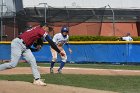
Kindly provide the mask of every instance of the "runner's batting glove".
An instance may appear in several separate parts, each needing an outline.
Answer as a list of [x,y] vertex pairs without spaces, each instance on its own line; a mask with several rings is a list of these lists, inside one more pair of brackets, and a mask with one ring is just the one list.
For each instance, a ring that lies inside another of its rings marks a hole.
[[72,51],[69,47],[69,51],[71,55],[72,53]]

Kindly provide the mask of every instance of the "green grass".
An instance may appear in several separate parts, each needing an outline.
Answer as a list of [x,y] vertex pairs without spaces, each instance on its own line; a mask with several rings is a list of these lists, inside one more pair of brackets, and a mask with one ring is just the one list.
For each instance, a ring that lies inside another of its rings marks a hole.
[[[64,66],[67,67],[75,67],[86,68],[90,68],[103,69],[121,69],[134,70],[140,70],[140,65],[120,65],[106,64],[70,64],[68,63]],[[25,63],[20,63],[19,62],[18,67],[26,67],[31,66],[29,64]],[[50,65],[50,63],[38,63],[38,66],[49,67]],[[56,63],[55,66],[58,67],[59,65],[59,63]]]
[[[111,91],[115,91],[121,93],[140,93],[140,76],[108,76],[92,75],[82,75],[66,74],[46,74],[48,75],[43,74],[42,77],[43,78],[45,78],[45,82],[50,84],[67,85],[71,86],[82,87],[86,88],[95,89]],[[21,81],[25,81],[29,82],[34,81],[31,79],[33,79],[32,75],[0,75],[0,80],[4,80]]]
[[[140,93],[140,76],[109,76],[91,75],[85,75],[63,74],[48,74],[46,75],[42,75],[42,78],[44,78],[47,80],[44,82],[52,84],[65,85],[80,87],[103,90],[114,91],[121,93]],[[140,65],[122,65],[104,64],[71,64],[68,63],[64,66],[67,67],[72,67],[89,68],[106,69],[123,69],[136,70],[140,70]],[[0,75],[0,80],[4,80],[21,81],[25,81],[29,82],[33,81],[33,76],[31,75]],[[38,66],[49,67],[50,65],[50,63],[38,63]],[[26,67],[30,66],[29,64],[25,63],[20,63],[19,62],[18,67]],[[54,65],[57,67],[59,66],[59,63],[58,63]]]
[[[45,78],[45,82],[48,83],[52,84],[65,85],[80,87],[103,90],[114,91],[121,93],[140,93],[140,76],[115,76],[91,75],[84,75],[66,74],[50,74],[44,75],[43,73],[42,78]],[[107,69],[125,69],[136,70],[140,70],[140,65],[121,65],[103,64],[71,64],[67,63],[65,67],[73,67],[90,68]],[[32,82],[33,76],[31,75],[0,75],[0,80],[6,80],[19,81],[23,81]],[[30,65],[26,63],[20,63],[19,62],[18,67],[27,67]],[[50,63],[38,63],[38,66],[42,66],[49,67],[50,65]],[[58,63],[54,66],[58,67],[59,65],[59,63]]]

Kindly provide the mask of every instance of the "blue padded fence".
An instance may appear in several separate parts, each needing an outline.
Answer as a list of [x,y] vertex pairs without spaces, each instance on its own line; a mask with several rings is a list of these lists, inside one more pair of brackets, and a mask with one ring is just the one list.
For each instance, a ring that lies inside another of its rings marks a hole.
[[[64,48],[66,51],[68,57],[68,61],[71,62],[81,63],[88,62],[101,62],[118,63],[123,63],[125,62],[130,63],[128,62],[135,63],[140,63],[140,44],[138,43],[92,43],[84,44],[82,43],[80,44],[73,43],[69,45],[73,51],[73,52],[71,55],[68,51],[67,47],[65,45]],[[52,55],[51,57],[50,46],[47,44],[45,44],[42,49],[38,52],[34,52],[35,57],[38,62],[47,62],[51,61]],[[0,60],[10,60],[10,44],[0,44]],[[60,56],[58,56],[58,61],[61,61]]]

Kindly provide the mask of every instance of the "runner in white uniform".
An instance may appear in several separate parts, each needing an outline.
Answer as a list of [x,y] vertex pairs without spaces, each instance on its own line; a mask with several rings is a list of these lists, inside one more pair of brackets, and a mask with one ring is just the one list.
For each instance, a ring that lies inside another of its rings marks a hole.
[[[61,73],[62,72],[62,68],[63,68],[67,60],[67,56],[65,50],[63,49],[63,45],[66,44],[68,48],[70,53],[72,53],[72,51],[69,46],[68,42],[69,38],[68,32],[69,32],[68,28],[64,26],[63,28],[62,26],[61,33],[59,33],[55,34],[53,38],[53,42],[55,42],[55,43],[60,50],[64,52],[62,53],[65,53],[65,56],[61,56],[61,60],[62,58],[60,65],[59,70],[58,68],[58,73]],[[57,59],[57,52],[53,49],[51,47],[52,59],[50,67],[50,73],[53,73],[53,68],[55,63]]]

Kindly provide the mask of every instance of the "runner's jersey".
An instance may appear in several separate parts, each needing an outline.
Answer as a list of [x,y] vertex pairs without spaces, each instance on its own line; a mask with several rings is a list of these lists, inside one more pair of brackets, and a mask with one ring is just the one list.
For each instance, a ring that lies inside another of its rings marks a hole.
[[68,42],[69,36],[68,35],[65,37],[63,37],[61,33],[56,33],[58,34],[55,34],[53,38],[53,42],[54,42],[58,45],[64,46],[63,45]]
[[45,33],[47,32],[39,26],[35,27],[34,27],[24,32],[23,34],[19,35],[19,38],[23,39],[23,40],[26,45],[27,46],[31,46],[34,42],[36,40],[42,37],[44,37],[49,33]]

